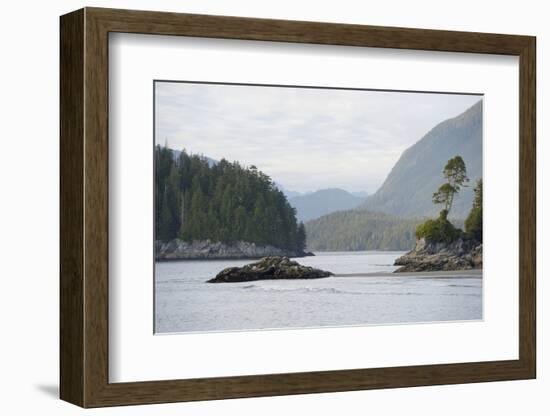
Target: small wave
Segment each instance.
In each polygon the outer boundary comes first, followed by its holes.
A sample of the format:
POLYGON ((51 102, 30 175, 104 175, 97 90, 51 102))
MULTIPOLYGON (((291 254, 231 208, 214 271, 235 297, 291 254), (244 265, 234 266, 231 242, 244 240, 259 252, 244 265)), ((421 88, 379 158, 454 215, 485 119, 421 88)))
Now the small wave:
POLYGON ((264 286, 251 284, 253 285, 248 285, 242 286, 239 288, 244 290, 255 289, 264 292, 277 292, 284 293, 288 292, 307 293, 312 293, 351 294, 359 294, 359 292, 347 291, 341 290, 334 288, 312 287, 284 287, 264 286))
POLYGON ((412 295, 417 294, 412 292, 401 292, 389 293, 373 291, 362 291, 344 290, 331 287, 272 287, 267 287, 256 285, 249 285, 241 287, 243 289, 255 289, 262 292, 277 293, 287 293, 291 292, 298 293, 309 293, 332 294, 357 295, 382 295, 386 294, 391 295, 412 295))
POLYGON ((448 296, 452 297, 457 296, 480 296, 476 294, 462 293, 426 293, 410 291, 402 292, 398 292, 394 291, 390 292, 378 291, 364 291, 344 290, 331 287, 298 287, 300 288, 292 287, 268 287, 257 285, 248 285, 240 287, 247 290, 254 289, 261 292, 276 293, 303 293, 312 294, 316 293, 321 294, 356 295, 379 296, 448 296))
POLYGON ((477 288, 478 286, 473 285, 469 285, 453 284, 449 284, 448 287, 466 288, 477 288))

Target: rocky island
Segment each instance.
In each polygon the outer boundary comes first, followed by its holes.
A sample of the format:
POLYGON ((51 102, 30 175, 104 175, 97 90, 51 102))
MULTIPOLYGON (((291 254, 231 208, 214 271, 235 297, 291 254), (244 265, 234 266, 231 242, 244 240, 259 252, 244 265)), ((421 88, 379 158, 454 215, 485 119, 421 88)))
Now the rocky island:
POLYGON ((155 260, 195 260, 234 259, 252 259, 273 256, 299 257, 310 256, 314 254, 301 250, 286 250, 270 245, 265 245, 257 244, 253 242, 239 241, 232 243, 226 243, 207 240, 203 240, 188 242, 178 239, 173 239, 167 242, 155 241, 155 260))
POLYGON ((213 278, 207 281, 207 283, 220 283, 243 282, 260 280, 281 279, 312 279, 323 278, 333 276, 333 273, 307 266, 303 266, 287 257, 270 256, 261 259, 260 261, 246 265, 242 267, 230 267, 223 270, 213 278))
POLYGON ((456 156, 447 162, 443 171, 444 176, 447 182, 441 185, 433 195, 433 203, 445 205, 437 219, 429 219, 416 228, 416 243, 414 249, 397 259, 393 265, 400 266, 395 272, 454 271, 459 270, 482 269, 482 180, 478 179, 474 188, 474 198, 472 207, 464 223, 465 230, 458 228, 447 219, 456 194, 469 180, 466 175, 466 168, 462 157, 456 156))
POLYGON ((415 248, 411 251, 397 259, 394 264, 401 267, 394 272, 410 272, 441 271, 482 269, 482 244, 477 240, 459 238, 451 243, 429 241, 424 238, 417 239, 415 248))

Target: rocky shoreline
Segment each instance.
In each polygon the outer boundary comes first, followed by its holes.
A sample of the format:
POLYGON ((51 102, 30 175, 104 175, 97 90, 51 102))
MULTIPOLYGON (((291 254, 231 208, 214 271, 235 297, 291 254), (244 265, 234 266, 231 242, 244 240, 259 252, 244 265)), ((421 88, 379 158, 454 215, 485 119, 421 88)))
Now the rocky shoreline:
POLYGON ((443 271, 482 269, 482 243, 476 240, 460 238, 451 243, 434 242, 421 238, 416 241, 416 245, 414 249, 406 254, 396 259, 394 265, 401 266, 395 273, 404 272, 443 271))
POLYGON ((333 276, 333 273, 308 266, 304 266, 286 257, 271 256, 263 258, 260 261, 246 265, 242 267, 230 267, 225 269, 220 272, 213 278, 207 281, 207 283, 229 283, 244 282, 260 280, 300 279, 315 279, 333 276))
POLYGON ((253 243, 243 241, 239 241, 231 244, 207 240, 188 242, 179 239, 175 239, 167 242, 155 241, 155 260, 159 261, 168 260, 194 260, 203 259, 207 260, 222 259, 253 259, 273 256, 286 257, 298 257, 313 256, 312 253, 280 249, 280 248, 268 245, 260 245, 253 243))

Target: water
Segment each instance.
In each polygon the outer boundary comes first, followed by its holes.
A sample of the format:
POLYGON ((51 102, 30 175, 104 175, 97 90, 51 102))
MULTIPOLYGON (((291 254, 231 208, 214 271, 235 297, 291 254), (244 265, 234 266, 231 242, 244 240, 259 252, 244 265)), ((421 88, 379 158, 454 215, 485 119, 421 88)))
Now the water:
POLYGON ((295 259, 303 264, 331 271, 337 275, 349 275, 310 280, 271 280, 237 283, 206 284, 206 280, 212 278, 225 267, 244 265, 255 260, 208 260, 161 262, 156 263, 155 292, 155 332, 162 333, 270 329, 426 322, 474 320, 482 319, 482 287, 481 272, 459 272, 434 274, 392 274, 394 261, 403 252, 329 252, 319 253, 314 257, 295 259))

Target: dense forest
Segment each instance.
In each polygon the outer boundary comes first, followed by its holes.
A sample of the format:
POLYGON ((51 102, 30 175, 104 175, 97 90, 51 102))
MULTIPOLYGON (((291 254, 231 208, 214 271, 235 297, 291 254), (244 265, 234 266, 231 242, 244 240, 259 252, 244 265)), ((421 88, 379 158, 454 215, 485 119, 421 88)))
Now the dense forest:
POLYGON ((157 240, 166 241, 176 238, 186 241, 203 240, 207 239, 229 243, 237 241, 245 241, 265 245, 270 245, 283 249, 301 251, 305 248, 305 229, 303 223, 297 224, 295 209, 290 206, 285 196, 274 184, 270 178, 253 166, 243 167, 237 162, 229 162, 224 159, 216 163, 201 156, 189 154, 185 151, 175 152, 164 146, 155 147, 155 231, 157 240))
POLYGON ((408 250, 415 245, 415 229, 424 220, 419 218, 410 218, 406 219, 387 215, 380 213, 356 209, 330 214, 306 223, 306 230, 308 238, 308 249, 323 251, 350 251, 373 250, 408 250))

